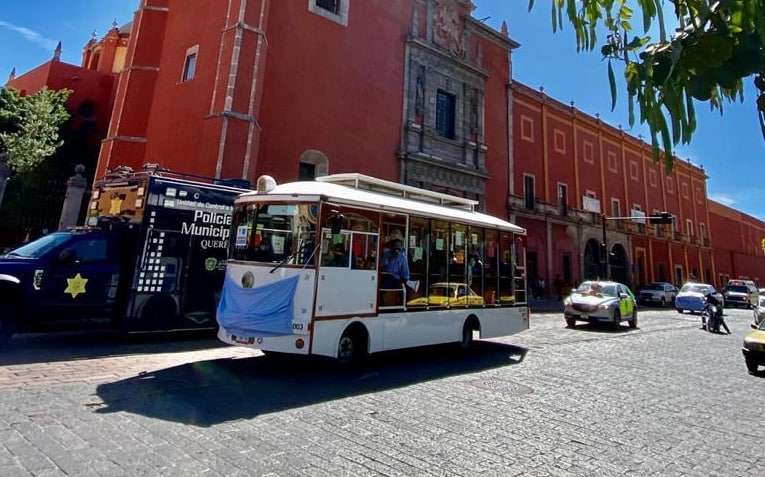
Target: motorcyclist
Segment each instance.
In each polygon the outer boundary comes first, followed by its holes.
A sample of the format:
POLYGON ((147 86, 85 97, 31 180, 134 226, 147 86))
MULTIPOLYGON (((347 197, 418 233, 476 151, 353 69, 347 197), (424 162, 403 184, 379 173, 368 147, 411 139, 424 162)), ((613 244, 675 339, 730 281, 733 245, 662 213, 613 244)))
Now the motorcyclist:
MULTIPOLYGON (((720 324, 725 330, 727 334, 731 334, 731 333, 723 317, 722 305, 718 299, 711 293, 704 296, 709 306, 713 306, 715 315, 714 318, 717 319, 720 324)), ((702 329, 707 329, 707 324, 705 320, 705 316, 702 312, 701 316, 702 320, 702 329)))

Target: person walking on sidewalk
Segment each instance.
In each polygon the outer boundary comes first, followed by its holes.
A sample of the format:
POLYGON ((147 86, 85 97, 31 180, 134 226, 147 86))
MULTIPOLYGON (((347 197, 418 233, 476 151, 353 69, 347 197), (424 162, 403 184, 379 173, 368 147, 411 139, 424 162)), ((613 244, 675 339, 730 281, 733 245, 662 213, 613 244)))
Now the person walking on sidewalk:
POLYGON ((558 300, 562 301, 563 297, 563 293, 564 281, 562 275, 558 274, 554 280, 553 283, 554 288, 557 294, 558 300))

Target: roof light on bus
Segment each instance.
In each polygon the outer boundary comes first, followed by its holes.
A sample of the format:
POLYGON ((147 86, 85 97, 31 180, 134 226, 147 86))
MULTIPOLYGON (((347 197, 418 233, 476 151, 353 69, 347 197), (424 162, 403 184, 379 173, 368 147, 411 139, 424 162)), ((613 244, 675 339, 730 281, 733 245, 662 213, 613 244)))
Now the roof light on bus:
POLYGON ((256 188, 257 192, 269 192, 273 190, 277 185, 276 180, 272 177, 268 175, 262 175, 257 179, 256 188))

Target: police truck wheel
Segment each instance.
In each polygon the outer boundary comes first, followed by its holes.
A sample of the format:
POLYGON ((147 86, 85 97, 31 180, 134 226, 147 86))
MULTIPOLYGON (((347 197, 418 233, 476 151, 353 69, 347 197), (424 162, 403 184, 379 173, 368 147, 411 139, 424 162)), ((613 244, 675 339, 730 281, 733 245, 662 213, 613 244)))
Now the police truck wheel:
POLYGON ((4 302, 0 302, 0 346, 5 345, 11 338, 16 329, 16 319, 17 319, 15 311, 10 304, 4 302))

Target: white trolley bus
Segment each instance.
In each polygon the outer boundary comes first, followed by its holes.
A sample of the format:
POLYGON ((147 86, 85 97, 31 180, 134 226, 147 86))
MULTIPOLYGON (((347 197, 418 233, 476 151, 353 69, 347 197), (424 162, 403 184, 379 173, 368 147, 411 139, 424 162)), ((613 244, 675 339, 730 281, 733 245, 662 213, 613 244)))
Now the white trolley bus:
POLYGON ((235 203, 226 276, 217 314, 221 342, 273 352, 333 357, 341 361, 355 361, 368 353, 453 342, 469 348, 475 339, 513 335, 529 328, 529 313, 526 299, 524 229, 504 220, 475 211, 478 202, 353 173, 347 173, 279 185, 268 175, 258 179, 256 191, 240 194, 235 203), (400 280, 388 281, 382 261, 394 241, 406 258, 409 273, 400 280))

